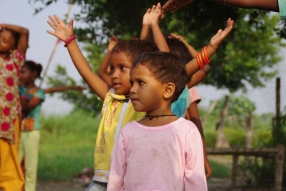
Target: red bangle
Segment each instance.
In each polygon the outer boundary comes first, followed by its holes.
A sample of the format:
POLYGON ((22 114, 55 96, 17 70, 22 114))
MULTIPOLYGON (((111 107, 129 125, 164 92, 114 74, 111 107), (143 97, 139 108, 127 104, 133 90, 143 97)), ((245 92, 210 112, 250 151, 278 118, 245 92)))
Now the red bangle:
POLYGON ((208 63, 210 62, 210 60, 207 56, 207 52, 206 49, 207 51, 207 46, 205 46, 202 51, 202 55, 205 62, 208 63))
POLYGON ((65 42, 64 47, 67 47, 69 43, 75 39, 76 39, 76 36, 72 36, 65 42))
POLYGON ((196 56, 196 58, 199 68, 204 68, 204 65, 200 57, 200 53, 199 52, 196 56))

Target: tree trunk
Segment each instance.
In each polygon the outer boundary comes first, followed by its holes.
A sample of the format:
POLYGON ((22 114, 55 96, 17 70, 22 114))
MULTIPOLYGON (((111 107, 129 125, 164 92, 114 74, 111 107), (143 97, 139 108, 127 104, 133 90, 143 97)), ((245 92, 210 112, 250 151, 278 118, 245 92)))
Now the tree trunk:
POLYGON ((247 116, 246 127, 246 138, 245 147, 247 148, 251 148, 252 142, 252 129, 253 123, 252 112, 250 112, 248 118, 247 116))
POLYGON ((207 112, 204 117, 202 125, 204 126, 202 127, 206 126, 207 120, 208 120, 208 116, 211 114, 215 107, 218 102, 218 100, 217 100, 213 101, 213 102, 210 106, 207 112))
MULTIPOLYGON (((252 143, 252 129, 253 123, 252 112, 250 112, 249 115, 246 120, 246 130, 245 145, 246 148, 251 148, 252 146, 251 147, 252 143)), ((250 159, 249 156, 245 156, 245 163, 248 165, 250 163, 250 159)))
POLYGON ((229 148, 229 144, 223 131, 224 124, 225 120, 226 115, 227 117, 228 107, 229 97, 227 96, 226 95, 224 105, 222 110, 221 112, 220 121, 217 125, 217 136, 216 143, 215 147, 218 148, 229 148))

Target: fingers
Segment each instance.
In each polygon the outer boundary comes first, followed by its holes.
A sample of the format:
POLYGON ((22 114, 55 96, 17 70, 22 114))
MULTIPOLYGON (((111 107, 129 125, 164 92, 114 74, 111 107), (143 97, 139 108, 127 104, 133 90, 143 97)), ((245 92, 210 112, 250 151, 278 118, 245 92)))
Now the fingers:
POLYGON ((55 31, 56 25, 54 25, 54 23, 49 20, 47 22, 55 31))
MULTIPOLYGON (((56 17, 50 16, 49 17, 49 18, 51 22, 54 26, 56 26, 60 23, 54 18, 56 17)), ((56 16, 56 15, 55 14, 55 16, 56 16)))
POLYGON ((150 10, 152 9, 148 8, 145 14, 148 14, 152 11, 150 10))
POLYGON ((72 29, 73 29, 73 25, 74 19, 72 18, 69 23, 69 28, 72 29))
POLYGON ((150 12, 153 13, 155 12, 156 7, 157 6, 153 5, 150 12))
POLYGON ((53 32, 49 30, 46 31, 46 32, 52 35, 54 35, 54 32, 53 32))

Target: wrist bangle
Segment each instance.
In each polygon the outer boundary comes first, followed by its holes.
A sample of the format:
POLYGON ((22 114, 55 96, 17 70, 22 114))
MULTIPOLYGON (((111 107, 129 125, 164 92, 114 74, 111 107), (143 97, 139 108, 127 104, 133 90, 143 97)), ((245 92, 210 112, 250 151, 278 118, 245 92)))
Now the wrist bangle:
POLYGON ((65 42, 64 47, 67 47, 69 43, 75 39, 76 39, 76 38, 75 34, 74 36, 72 36, 65 42))

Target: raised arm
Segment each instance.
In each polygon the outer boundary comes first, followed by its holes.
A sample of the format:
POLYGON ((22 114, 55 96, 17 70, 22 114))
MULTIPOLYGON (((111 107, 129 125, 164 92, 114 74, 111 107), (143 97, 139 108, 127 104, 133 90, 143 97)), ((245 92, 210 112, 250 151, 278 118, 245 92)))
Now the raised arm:
POLYGON ((26 28, 20 26, 8 24, 2 24, 1 27, 4 27, 4 30, 7 29, 14 31, 19 34, 19 38, 18 43, 15 48, 17 49, 25 56, 28 45, 29 35, 29 30, 26 28))
POLYGON ((116 36, 112 36, 110 39, 108 46, 108 50, 105 56, 102 61, 98 70, 98 74, 100 78, 104 81, 110 86, 112 86, 111 81, 110 73, 109 69, 109 61, 111 54, 111 52, 113 48, 116 44, 118 42, 118 38, 116 36))
POLYGON ((161 9, 161 5, 159 2, 154 9, 154 5, 152 8, 149 15, 150 19, 150 24, 153 35, 154 40, 159 50, 163 52, 170 52, 170 50, 163 34, 159 26, 159 24, 160 20, 164 17, 162 12, 161 9))
POLYGON ((152 8, 148 8, 146 12, 143 17, 142 24, 142 28, 140 36, 141 41, 142 40, 147 40, 151 38, 151 34, 150 31, 151 33, 150 22, 151 22, 150 19, 150 13, 154 6, 154 10, 156 6, 154 4, 152 8))
MULTIPOLYGON (((222 4, 227 5, 229 5, 244 8, 252 8, 265 10, 279 12, 278 1, 279 0, 211 0, 211 1, 222 4)), ((180 8, 185 6, 194 1, 192 0, 169 0, 163 5, 162 10, 165 12, 174 12, 180 8)))
MULTIPOLYGON (((202 139, 203 149, 204 159, 204 163, 206 171, 206 178, 210 177, 212 173, 212 169, 209 162, 207 155, 206 149, 206 145, 205 140, 203 128, 201 122, 197 105, 198 103, 198 101, 195 101, 191 103, 190 106, 187 111, 189 117, 188 117, 190 121, 191 121, 195 124, 199 131, 202 139)), ((192 93, 191 96, 193 96, 192 93)))
MULTIPOLYGON (((206 49, 206 55, 209 59, 215 53, 221 43, 228 35, 231 31, 234 23, 232 19, 229 18, 227 21, 227 26, 224 30, 220 29, 218 31, 211 39, 209 44, 206 49)), ((196 58, 193 58, 186 66, 186 68, 188 76, 190 76, 192 75, 200 69, 196 58)))
MULTIPOLYGON (((211 68, 210 65, 205 65, 205 67, 201 69, 200 69, 192 75, 190 82, 187 84, 188 88, 190 88, 196 85, 202 81, 209 73, 211 68)), ((177 39, 183 43, 188 48, 189 52, 194 59, 196 57, 198 53, 196 49, 187 42, 186 41, 183 36, 177 34, 171 33, 169 37, 169 38, 173 38, 177 39)))
POLYGON ((53 93, 66 91, 70 90, 81 91, 85 90, 86 88, 82 86, 56 86, 54 87, 46 88, 44 89, 45 93, 53 93))
POLYGON ((229 5, 244 8, 252 8, 265 10, 279 12, 278 4, 278 0, 211 0, 211 1, 222 4, 227 5, 229 5))
MULTIPOLYGON (((99 76, 94 73, 93 72, 87 61, 80 50, 76 41, 72 40, 68 45, 67 48, 73 62, 78 71, 93 91, 102 99, 104 99, 109 89, 109 87, 107 83, 102 80, 99 76)), ((53 31, 46 31, 50 34, 53 35, 61 40, 65 42, 68 42, 73 35, 73 19, 70 20, 69 25, 70 26, 66 26, 64 22, 56 15, 52 16, 49 16, 48 24, 55 30, 53 31)))

